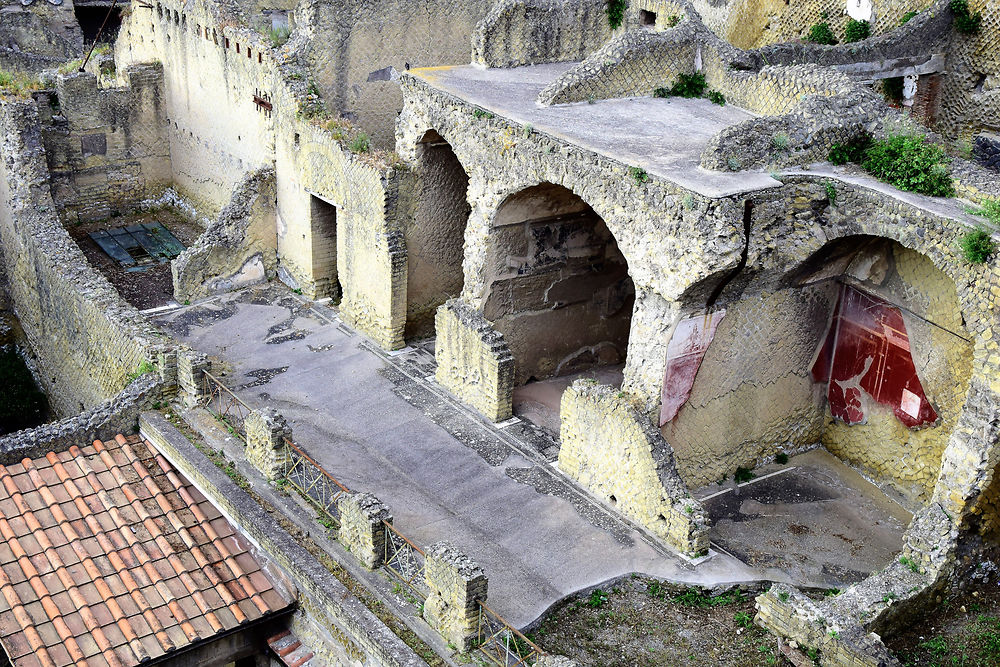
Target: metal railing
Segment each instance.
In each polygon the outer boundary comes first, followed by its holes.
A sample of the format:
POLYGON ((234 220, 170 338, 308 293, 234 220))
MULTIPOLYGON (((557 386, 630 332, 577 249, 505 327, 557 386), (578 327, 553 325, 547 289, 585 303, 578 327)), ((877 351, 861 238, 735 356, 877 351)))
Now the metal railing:
POLYGON ((349 490, 306 453, 287 438, 283 438, 283 458, 285 466, 283 472, 284 479, 299 491, 303 496, 335 522, 339 529, 340 515, 337 500, 349 490))
POLYGON ((386 569, 423 600, 429 596, 429 591, 426 587, 425 578, 425 552, 414 543, 403 535, 389 522, 383 521, 385 552, 382 565, 386 569))
POLYGON ((237 435, 246 441, 245 421, 252 409, 220 380, 207 371, 203 371, 203 385, 206 408, 225 424, 237 435))
POLYGON ((492 663, 504 667, 515 667, 534 664, 537 659, 545 654, 545 652, 480 600, 479 602, 480 609, 477 638, 477 650, 492 663))

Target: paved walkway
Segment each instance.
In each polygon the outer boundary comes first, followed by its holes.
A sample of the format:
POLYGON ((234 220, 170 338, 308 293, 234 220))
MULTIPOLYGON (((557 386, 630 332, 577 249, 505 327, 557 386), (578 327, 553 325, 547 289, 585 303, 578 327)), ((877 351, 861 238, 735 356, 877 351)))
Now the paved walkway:
POLYGON ((754 570, 718 552, 694 566, 654 545, 642 534, 584 494, 552 469, 553 448, 524 422, 497 429, 454 402, 429 378, 433 373, 433 358, 425 348, 394 356, 378 351, 369 341, 339 323, 333 310, 314 306, 279 286, 266 286, 216 298, 161 316, 158 322, 188 344, 211 355, 226 372, 224 379, 248 404, 278 408, 292 426, 295 441, 349 488, 372 492, 391 507, 398 528, 421 546, 446 539, 478 561, 490 578, 490 604, 515 625, 525 626, 564 596, 635 570, 671 580, 711 585, 754 580, 754 570))

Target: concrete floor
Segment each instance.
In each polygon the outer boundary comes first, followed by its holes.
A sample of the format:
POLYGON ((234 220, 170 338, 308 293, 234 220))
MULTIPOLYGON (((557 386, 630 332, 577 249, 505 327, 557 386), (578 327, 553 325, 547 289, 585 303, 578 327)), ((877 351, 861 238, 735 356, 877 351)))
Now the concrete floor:
POLYGON ((534 129, 605 156, 645 169, 649 173, 706 196, 719 197, 777 186, 778 182, 765 173, 709 171, 699 166, 702 151, 719 131, 755 116, 733 105, 718 106, 704 99, 665 98, 628 98, 541 107, 537 104, 538 92, 577 63, 558 63, 511 68, 480 68, 472 65, 409 70, 411 74, 421 78, 434 87, 523 125, 530 124, 534 129))
POLYGON ((512 405, 514 415, 531 422, 557 437, 560 431, 560 405, 563 392, 577 379, 586 378, 594 379, 602 384, 620 387, 623 381, 624 364, 591 369, 577 373, 532 382, 514 389, 512 405))
POLYGON ((225 382, 250 404, 275 407, 293 426, 293 439, 350 489, 371 491, 392 508, 398 528, 417 543, 425 546, 446 539, 478 561, 490 577, 490 604, 517 626, 525 626, 566 595, 633 571, 672 580, 711 586, 756 580, 756 572, 727 555, 715 553, 695 566, 654 545, 646 536, 566 481, 539 452, 518 445, 519 420, 498 429, 451 400, 428 376, 433 376, 433 358, 424 349, 390 357, 337 321, 333 310, 310 306, 305 300, 275 285, 218 297, 158 317, 158 323, 186 343, 213 356, 225 382))
POLYGON ((757 478, 738 486, 730 480, 726 486, 712 485, 694 493, 704 504, 713 522, 711 535, 713 543, 761 572, 766 579, 787 576, 806 585, 821 588, 842 588, 889 564, 902 547, 902 535, 911 518, 908 512, 851 468, 822 448, 791 457, 786 465, 767 465, 754 471, 757 478))

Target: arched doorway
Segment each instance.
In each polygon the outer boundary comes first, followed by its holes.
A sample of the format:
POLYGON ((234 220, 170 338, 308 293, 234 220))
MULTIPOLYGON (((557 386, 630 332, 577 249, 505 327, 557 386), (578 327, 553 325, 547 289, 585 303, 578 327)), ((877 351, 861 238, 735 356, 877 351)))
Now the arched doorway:
POLYGON ((635 292, 626 261, 603 219, 585 201, 568 189, 548 182, 525 189, 509 198, 499 207, 491 226, 487 251, 486 274, 487 291, 482 313, 502 333, 515 358, 514 414, 521 414, 553 431, 558 431, 558 402, 564 388, 580 375, 592 376, 604 384, 620 384, 627 350, 635 292))
POLYGON ((465 229, 471 210, 467 197, 469 178, 449 143, 433 130, 429 130, 421 139, 417 148, 418 205, 413 222, 406 234, 408 266, 407 281, 407 321, 404 335, 408 340, 433 335, 435 310, 445 301, 461 293, 464 280, 462 262, 465 229))

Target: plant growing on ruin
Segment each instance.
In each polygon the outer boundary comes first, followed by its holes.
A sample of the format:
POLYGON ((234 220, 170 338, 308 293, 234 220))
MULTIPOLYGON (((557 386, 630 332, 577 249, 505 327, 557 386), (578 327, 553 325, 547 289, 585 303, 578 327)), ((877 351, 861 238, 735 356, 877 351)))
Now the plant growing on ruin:
POLYGON ((711 90, 707 93, 707 97, 711 102, 720 106, 725 106, 726 100, 724 96, 721 92, 715 90, 711 90))
POLYGON ((742 164, 741 160, 736 157, 732 156, 727 159, 727 164, 728 168, 732 171, 738 171, 742 168, 742 164))
MULTIPOLYGON (((828 180, 823 183, 826 194, 831 206, 835 206, 836 204, 838 194, 835 185, 832 181, 828 180)), ((788 457, 785 455, 786 462, 788 457)))
POLYGON ((857 42, 868 38, 871 34, 871 25, 868 21, 864 20, 859 21, 851 18, 846 25, 845 30, 845 42, 850 43, 857 42))
POLYGON ((899 563, 907 567, 911 572, 916 573, 920 573, 920 568, 919 564, 915 561, 911 559, 906 556, 899 556, 899 563))
POLYGON ((591 608, 599 608, 608 602, 608 595, 600 589, 595 589, 591 594, 586 604, 591 608))
POLYGON ((675 14, 669 16, 666 21, 667 27, 675 27, 680 24, 683 18, 679 15, 675 14))
POLYGON ((272 48, 278 48, 284 45, 288 40, 290 36, 290 29, 286 26, 281 26, 269 29, 266 36, 267 36, 271 44, 272 48))
POLYGON ((750 469, 738 466, 734 474, 734 480, 738 483, 743 483, 752 480, 755 476, 753 472, 750 469))
POLYGON ((828 23, 824 21, 811 26, 807 37, 807 41, 818 44, 829 45, 835 45, 837 41, 828 23))
POLYGON ((863 159, 865 152, 871 144, 871 138, 865 134, 864 136, 856 137, 845 143, 833 143, 828 157, 829 161, 835 165, 844 165, 850 162, 859 162, 863 159))
POLYGON ((370 138, 363 130, 352 139, 349 145, 349 149, 356 154, 368 153, 370 150, 370 138))
POLYGON ((983 263, 996 251, 996 246, 989 232, 982 229, 978 229, 965 234, 960 241, 960 247, 964 258, 969 262, 975 264, 983 263))
POLYGON ((643 168, 633 166, 629 168, 629 174, 638 185, 643 185, 649 181, 648 173, 643 168))
POLYGON ((966 211, 974 215, 985 217, 996 227, 1000 227, 1000 199, 986 199, 981 200, 979 207, 968 207, 966 211))
POLYGON ((903 15, 900 20, 900 25, 904 25, 919 14, 921 12, 914 10, 910 10, 903 15))
POLYGON ((781 602, 787 602, 789 598, 789 593, 784 591, 780 592, 779 591, 778 597, 781 602))
POLYGON ((609 25, 612 30, 616 30, 623 24, 624 20, 625 12, 628 6, 627 0, 608 0, 607 9, 606 8, 609 25))
POLYGON ((945 197, 954 195, 954 185, 947 165, 950 161, 942 147, 928 141, 924 135, 900 134, 875 142, 865 150, 861 165, 870 174, 902 190, 933 196, 945 197))
POLYGON ((954 23, 956 30, 963 34, 969 35, 973 35, 979 32, 982 21, 982 15, 979 11, 974 14, 970 12, 968 5, 968 0, 950 0, 950 8, 954 16, 954 23))
POLYGON ((37 78, 33 78, 23 74, 14 74, 0 68, 0 96, 29 97, 31 92, 42 88, 42 84, 37 78))
POLYGON ((790 136, 785 132, 780 132, 772 136, 772 145, 774 148, 782 151, 787 150, 790 142, 790 136))
POLYGON ((704 94, 706 86, 705 74, 700 73, 691 74, 679 73, 678 80, 670 89, 669 94, 673 96, 677 96, 687 98, 696 98, 700 97, 704 94))
POLYGON ((482 109, 477 108, 473 110, 473 117, 477 119, 491 119, 494 117, 493 114, 482 109))
POLYGON ((775 462, 778 464, 783 465, 788 463, 789 457, 785 452, 780 452, 775 455, 775 462))

